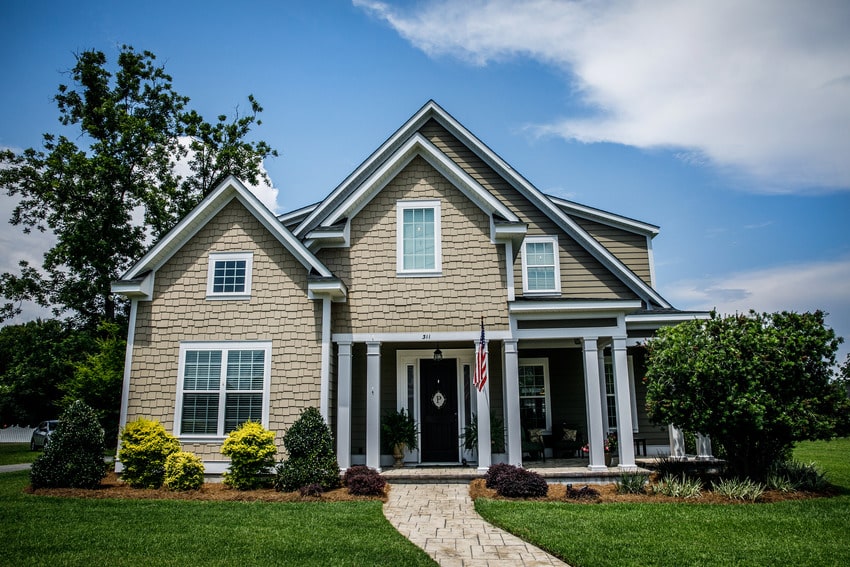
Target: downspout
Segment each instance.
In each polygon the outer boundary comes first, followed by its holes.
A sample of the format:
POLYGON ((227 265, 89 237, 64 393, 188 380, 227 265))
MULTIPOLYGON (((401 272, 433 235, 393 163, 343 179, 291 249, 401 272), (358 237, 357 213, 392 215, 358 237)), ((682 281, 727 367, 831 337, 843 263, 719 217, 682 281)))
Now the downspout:
POLYGON ((321 354, 320 397, 320 412, 326 423, 330 424, 330 414, 329 410, 330 400, 330 370, 332 350, 331 339, 331 307, 332 301, 330 297, 326 295, 322 297, 322 331, 321 354))

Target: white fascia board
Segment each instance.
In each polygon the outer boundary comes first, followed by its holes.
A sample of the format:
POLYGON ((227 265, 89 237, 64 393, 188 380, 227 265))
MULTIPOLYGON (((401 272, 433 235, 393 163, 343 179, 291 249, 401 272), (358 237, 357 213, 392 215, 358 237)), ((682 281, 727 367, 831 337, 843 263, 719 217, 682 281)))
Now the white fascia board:
POLYGON ((326 296, 335 301, 343 301, 347 296, 347 291, 346 287, 341 280, 335 279, 328 280, 308 281, 308 299, 317 299, 326 296))
POLYGON ((612 272, 618 275, 623 282, 640 296, 648 301, 653 301, 665 309, 672 306, 657 292, 648 286, 619 260, 567 215, 551 200, 536 188, 450 115, 435 105, 435 118, 452 133, 461 140, 491 167, 498 172, 573 238, 612 272))
POLYGON ((392 153, 394 148, 422 126, 431 116, 436 105, 433 101, 429 101, 423 107, 398 129, 356 169, 344 179, 300 225, 293 231, 296 236, 303 237, 305 231, 309 230, 313 224, 330 210, 337 208, 334 203, 347 192, 356 181, 377 164, 385 161, 385 155, 392 153))
POLYGON ((221 184, 170 231, 138 262, 121 278, 132 279, 146 270, 156 271, 235 197, 309 270, 313 269, 323 277, 332 277, 331 272, 285 228, 270 210, 234 176, 229 176, 221 184))
POLYGON ((356 191, 352 192, 341 204, 328 214, 322 222, 322 226, 332 226, 344 218, 352 218, 392 179, 417 156, 424 159, 447 179, 475 204, 489 215, 498 214, 510 222, 519 222, 518 217, 426 138, 419 133, 415 133, 402 145, 378 168, 367 177, 356 191))
POLYGON ((684 313, 636 314, 626 315, 626 323, 628 328, 633 330, 646 329, 655 329, 662 326, 666 326, 675 325, 682 322, 697 320, 706 320, 710 318, 709 312, 686 312, 684 313))
POLYGON ((546 196, 560 207, 569 209, 571 213, 580 217, 610 225, 624 230, 642 235, 654 237, 660 232, 659 227, 654 225, 591 207, 583 205, 552 196, 546 196))
MULTIPOLYGON (((431 345, 438 343, 463 342, 467 341, 471 344, 479 340, 481 334, 480 327, 478 330, 449 332, 431 332, 425 329, 419 332, 391 333, 334 333, 332 339, 336 343, 361 343, 370 342, 393 343, 419 343, 431 345)), ((485 340, 506 340, 512 338, 511 330, 487 330, 485 320, 485 340)))
POLYGON ((636 300, 606 301, 572 301, 568 302, 554 301, 536 301, 530 302, 516 301, 509 304, 509 313, 515 316, 532 315, 539 319, 541 315, 550 315, 554 316, 567 314, 574 315, 593 315, 615 313, 627 313, 640 309, 642 305, 640 301, 636 300))
POLYGON ((122 295, 129 298, 134 298, 144 300, 148 300, 152 299, 155 272, 151 271, 145 277, 140 280, 136 280, 130 281, 122 280, 111 282, 110 286, 112 293, 122 295))

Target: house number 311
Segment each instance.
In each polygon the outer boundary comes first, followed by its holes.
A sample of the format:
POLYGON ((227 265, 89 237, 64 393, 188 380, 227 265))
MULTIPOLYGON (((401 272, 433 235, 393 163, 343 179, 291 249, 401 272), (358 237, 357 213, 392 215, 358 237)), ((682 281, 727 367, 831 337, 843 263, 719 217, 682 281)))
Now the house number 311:
POLYGON ((423 334, 422 336, 422 340, 430 340, 431 336, 430 334, 423 334))

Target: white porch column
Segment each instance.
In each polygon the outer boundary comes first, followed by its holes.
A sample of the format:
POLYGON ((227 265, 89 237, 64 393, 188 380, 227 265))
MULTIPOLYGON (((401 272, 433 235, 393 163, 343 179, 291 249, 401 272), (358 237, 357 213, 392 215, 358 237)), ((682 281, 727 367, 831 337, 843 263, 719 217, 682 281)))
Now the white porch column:
POLYGON ((321 367, 320 382, 320 412, 326 423, 330 424, 329 414, 330 404, 330 371, 332 351, 331 338, 331 298, 325 295, 322 299, 323 310, 322 321, 321 367))
POLYGON ((712 459, 713 457, 710 437, 697 433, 696 439, 697 459, 712 459))
POLYGON ((367 365, 366 420, 366 465, 380 471, 380 459, 381 455, 380 436, 380 342, 367 342, 367 365))
POLYGON ((504 342, 505 356, 505 363, 504 367, 506 388, 506 397, 505 402, 507 419, 506 424, 508 455, 509 465, 522 466, 522 440, 520 414, 518 368, 518 342, 515 338, 504 342))
POLYGON ((594 471, 602 471, 607 470, 604 460, 602 409, 602 402, 600 392, 600 376, 598 359, 597 338, 593 337, 583 339, 585 383, 589 446, 590 450, 589 459, 589 470, 594 471))
POLYGON ((337 460, 341 469, 345 470, 351 466, 351 421, 352 399, 352 369, 351 342, 339 342, 338 347, 338 360, 337 364, 338 380, 337 407, 337 460))
MULTIPOLYGON (((492 462, 491 445, 490 402, 490 376, 489 353, 487 349, 488 341, 485 340, 483 348, 485 352, 485 361, 488 378, 481 389, 477 391, 477 406, 478 412, 476 417, 478 429, 478 470, 482 472, 487 472, 492 462)), ((480 341, 475 341, 477 346, 480 341)), ((477 359, 475 363, 477 366, 477 359)))
POLYGON ((626 342, 626 337, 614 338, 612 347, 617 421, 617 433, 619 453, 619 469, 624 470, 636 470, 634 448, 631 397, 626 342))
POLYGON ((686 449, 683 431, 670 424, 668 426, 670 445, 670 455, 671 459, 684 459, 686 456, 686 449))

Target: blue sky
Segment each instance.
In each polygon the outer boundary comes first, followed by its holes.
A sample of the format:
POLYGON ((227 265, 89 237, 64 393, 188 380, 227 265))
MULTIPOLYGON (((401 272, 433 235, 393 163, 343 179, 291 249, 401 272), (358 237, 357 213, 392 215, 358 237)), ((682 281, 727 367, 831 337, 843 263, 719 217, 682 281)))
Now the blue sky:
MULTIPOLYGON (((434 99, 530 181, 545 192, 661 226, 654 243, 657 289, 679 309, 760 310, 827 310, 828 324, 850 340, 850 27, 850 2, 823 0, 814 11, 807 2, 719 0, 684 2, 610 0, 605 2, 410 1, 166 2, 34 2, 1 2, 0 63, 7 81, 0 91, 0 146, 18 149, 40 145, 42 133, 60 131, 52 98, 79 51, 98 48, 113 61, 121 43, 154 52, 192 106, 209 118, 247 106, 247 94, 254 94, 265 109, 257 134, 282 154, 266 163, 273 187, 257 189, 279 213, 320 200, 427 100, 434 99)), ((19 257, 38 260, 46 241, 0 225, 0 271, 11 270, 19 257)), ((0 214, 7 217, 13 202, 1 196, 0 214)))

